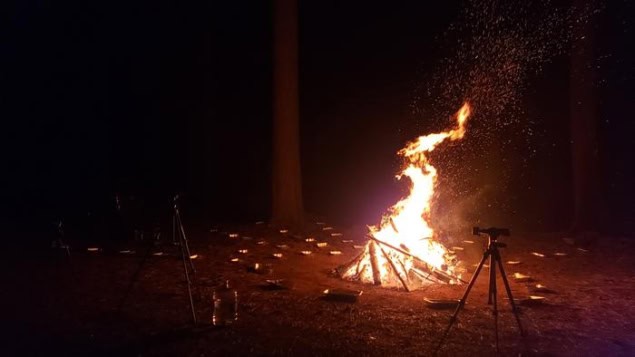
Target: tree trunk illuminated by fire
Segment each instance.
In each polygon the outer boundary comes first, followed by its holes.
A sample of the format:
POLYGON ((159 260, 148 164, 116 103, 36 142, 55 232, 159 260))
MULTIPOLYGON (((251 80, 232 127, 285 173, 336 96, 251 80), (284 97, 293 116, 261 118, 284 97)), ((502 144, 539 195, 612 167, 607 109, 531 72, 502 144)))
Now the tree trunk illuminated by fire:
POLYGON ((297 0, 275 0, 274 5, 274 39, 273 58, 274 62, 273 79, 273 150, 272 197, 272 215, 271 219, 274 224, 289 227, 298 227, 302 225, 304 218, 301 181, 299 129, 298 74, 298 37, 297 0))

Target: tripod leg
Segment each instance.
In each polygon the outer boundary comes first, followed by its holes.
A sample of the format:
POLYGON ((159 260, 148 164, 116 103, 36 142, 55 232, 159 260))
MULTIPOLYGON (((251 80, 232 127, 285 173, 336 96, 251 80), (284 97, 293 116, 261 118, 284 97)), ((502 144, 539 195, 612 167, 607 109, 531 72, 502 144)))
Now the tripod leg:
POLYGON ((496 260, 495 258, 497 253, 493 253, 491 263, 495 263, 489 266, 492 272, 491 276, 492 276, 490 283, 494 283, 490 287, 490 291, 493 302, 493 312, 495 323, 494 329, 495 331, 495 341, 496 351, 499 352, 499 344, 498 321, 498 316, 497 299, 496 272, 495 267, 496 260))
POLYGON ((493 294, 495 294, 494 290, 496 286, 496 280, 495 276, 496 270, 496 263, 493 253, 491 256, 490 254, 489 281, 488 299, 488 303, 490 306, 493 302, 493 294))
POLYGON ((187 239, 185 233, 183 225, 178 211, 176 211, 177 222, 179 227, 181 238, 180 244, 185 248, 185 252, 187 253, 187 258, 189 262, 189 264, 192 270, 193 274, 196 274, 196 270, 192 260, 187 239))
POLYGON ((512 294, 506 274, 499 254, 496 251, 498 265, 500 269, 502 277, 508 298, 512 307, 512 312, 514 313, 519 329, 521 336, 525 336, 524 332, 516 305, 514 300, 512 294))
POLYGON ((442 346, 444 342, 448 335, 451 328, 456 321, 458 314, 463 307, 470 292, 484 264, 487 260, 491 253, 488 249, 484 254, 482 259, 477 268, 469 283, 463 296, 460 300, 458 305, 453 314, 448 325, 434 351, 435 355, 442 346))
MULTIPOLYGON (((186 261, 186 251, 185 247, 181 241, 181 250, 182 260, 185 278, 186 279, 188 295, 189 299, 192 316, 194 326, 197 325, 197 319, 195 311, 192 293, 191 286, 191 282, 186 261)), ((189 255, 187 255, 187 259, 189 259, 189 255)))

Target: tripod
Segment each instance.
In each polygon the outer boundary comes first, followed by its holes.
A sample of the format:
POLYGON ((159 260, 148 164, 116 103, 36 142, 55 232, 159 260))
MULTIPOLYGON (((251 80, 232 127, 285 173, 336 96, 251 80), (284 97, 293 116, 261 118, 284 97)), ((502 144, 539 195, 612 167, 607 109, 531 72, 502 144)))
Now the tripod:
MULTIPOLYGON (((173 200, 172 228, 173 234, 172 239, 174 244, 180 246, 181 258, 183 264, 184 274, 187 285, 187 289, 192 317, 193 324, 197 325, 198 321, 197 320, 192 293, 192 283, 190 277, 190 269, 193 274, 197 274, 191 257, 188 243, 180 215, 178 203, 179 196, 177 194, 173 200)), ((154 246, 154 242, 150 241, 147 249, 140 263, 129 284, 119 305, 118 309, 120 312, 122 308, 139 276, 142 269, 154 246)), ((160 237, 160 232, 155 236, 158 241, 160 237)))
POLYGON ((435 355, 442 346, 449 333, 451 328, 456 321, 459 313, 464 306, 467 298, 481 270, 488 258, 490 259, 489 276, 488 304, 493 305, 494 324, 496 343, 496 350, 499 351, 498 340, 499 342, 498 327, 497 286, 496 277, 496 265, 500 270, 501 275, 512 309, 512 311, 516 319, 521 336, 525 336, 519 316, 504 269, 500 253, 498 249, 506 247, 506 244, 496 241, 500 235, 509 236, 509 229, 492 228, 482 229, 474 226, 473 235, 487 234, 488 238, 488 246, 476 270, 467 287, 465 292, 452 316, 448 325, 444 333, 435 350, 435 355))
POLYGON ((173 226, 173 243, 178 244, 180 247, 184 272, 187 285, 188 294, 192 316, 193 324, 197 325, 197 319, 194 306, 191 285, 190 273, 188 267, 188 262, 193 274, 196 274, 196 270, 192 261, 188 243, 185 233, 180 214, 178 202, 179 198, 178 194, 174 196, 173 215, 173 220, 172 218, 173 226))

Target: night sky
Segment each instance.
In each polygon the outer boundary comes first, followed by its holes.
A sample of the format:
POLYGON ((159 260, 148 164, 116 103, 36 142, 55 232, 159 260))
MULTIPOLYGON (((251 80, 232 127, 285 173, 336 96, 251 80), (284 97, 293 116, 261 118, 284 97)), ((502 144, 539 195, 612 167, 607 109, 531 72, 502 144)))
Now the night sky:
MULTIPOLYGON (((268 218, 270 205, 271 127, 272 9, 268 1, 18 1, 4 6, 1 37, 2 79, 3 163, 2 186, 3 219, 15 231, 43 229, 56 220, 106 212, 116 191, 150 210, 164 206, 175 192, 183 192, 187 215, 208 222, 250 221, 268 218)), ((442 59, 451 55, 455 41, 447 32, 465 7, 461 1, 434 2, 414 1, 394 3, 359 1, 300 1, 300 73, 302 169, 306 211, 342 224, 375 224, 384 210, 403 194, 404 187, 393 179, 401 163, 395 154, 407 141, 435 130, 446 130, 452 110, 441 114, 425 108, 439 108, 422 96, 427 82, 447 72, 442 59)), ((440 202, 448 211, 471 200, 465 218, 487 224, 509 225, 524 230, 560 230, 568 228, 572 202, 570 186, 568 60, 566 52, 554 56, 526 79, 512 111, 500 113, 510 124, 476 118, 465 142, 449 146, 439 158, 438 169, 457 182, 440 202), (461 160, 469 161, 470 171, 481 166, 480 174, 455 168, 461 160), (451 164, 453 148, 458 156, 451 164)), ((612 227, 621 232, 633 228, 633 117, 630 107, 633 100, 633 6, 624 0, 608 2, 599 15, 597 69, 599 155, 602 168, 603 195, 612 227)), ((447 102, 448 108, 458 108, 461 103, 447 102)))

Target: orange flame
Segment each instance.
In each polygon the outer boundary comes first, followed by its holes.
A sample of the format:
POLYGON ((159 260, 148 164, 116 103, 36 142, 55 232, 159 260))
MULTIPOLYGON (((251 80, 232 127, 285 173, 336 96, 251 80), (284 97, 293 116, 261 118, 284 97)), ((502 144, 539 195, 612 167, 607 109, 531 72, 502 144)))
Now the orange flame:
MULTIPOLYGON (((393 205, 383 217, 379 226, 373 226, 369 227, 371 235, 380 241, 404 250, 436 269, 454 274, 454 267, 449 265, 446 258, 448 251, 442 244, 434 240, 434 231, 430 223, 430 212, 437 176, 437 171, 432 165, 426 155, 447 139, 454 140, 462 139, 466 131, 465 124, 471 112, 470 104, 466 102, 456 114, 457 127, 448 131, 421 136, 398 152, 406 161, 406 166, 397 176, 398 180, 407 176, 412 183, 409 195, 393 205)), ((390 255, 390 259, 397 259, 406 276, 413 265, 412 257, 392 251, 390 255)), ((375 251, 375 258, 380 264, 381 281, 383 285, 390 285, 389 269, 386 259, 375 251)), ((367 272, 361 274, 360 279, 367 282, 372 281, 372 276, 367 272)), ((344 277, 360 274, 359 270, 344 272, 344 277)), ((364 254, 372 254, 367 247, 364 254)))

